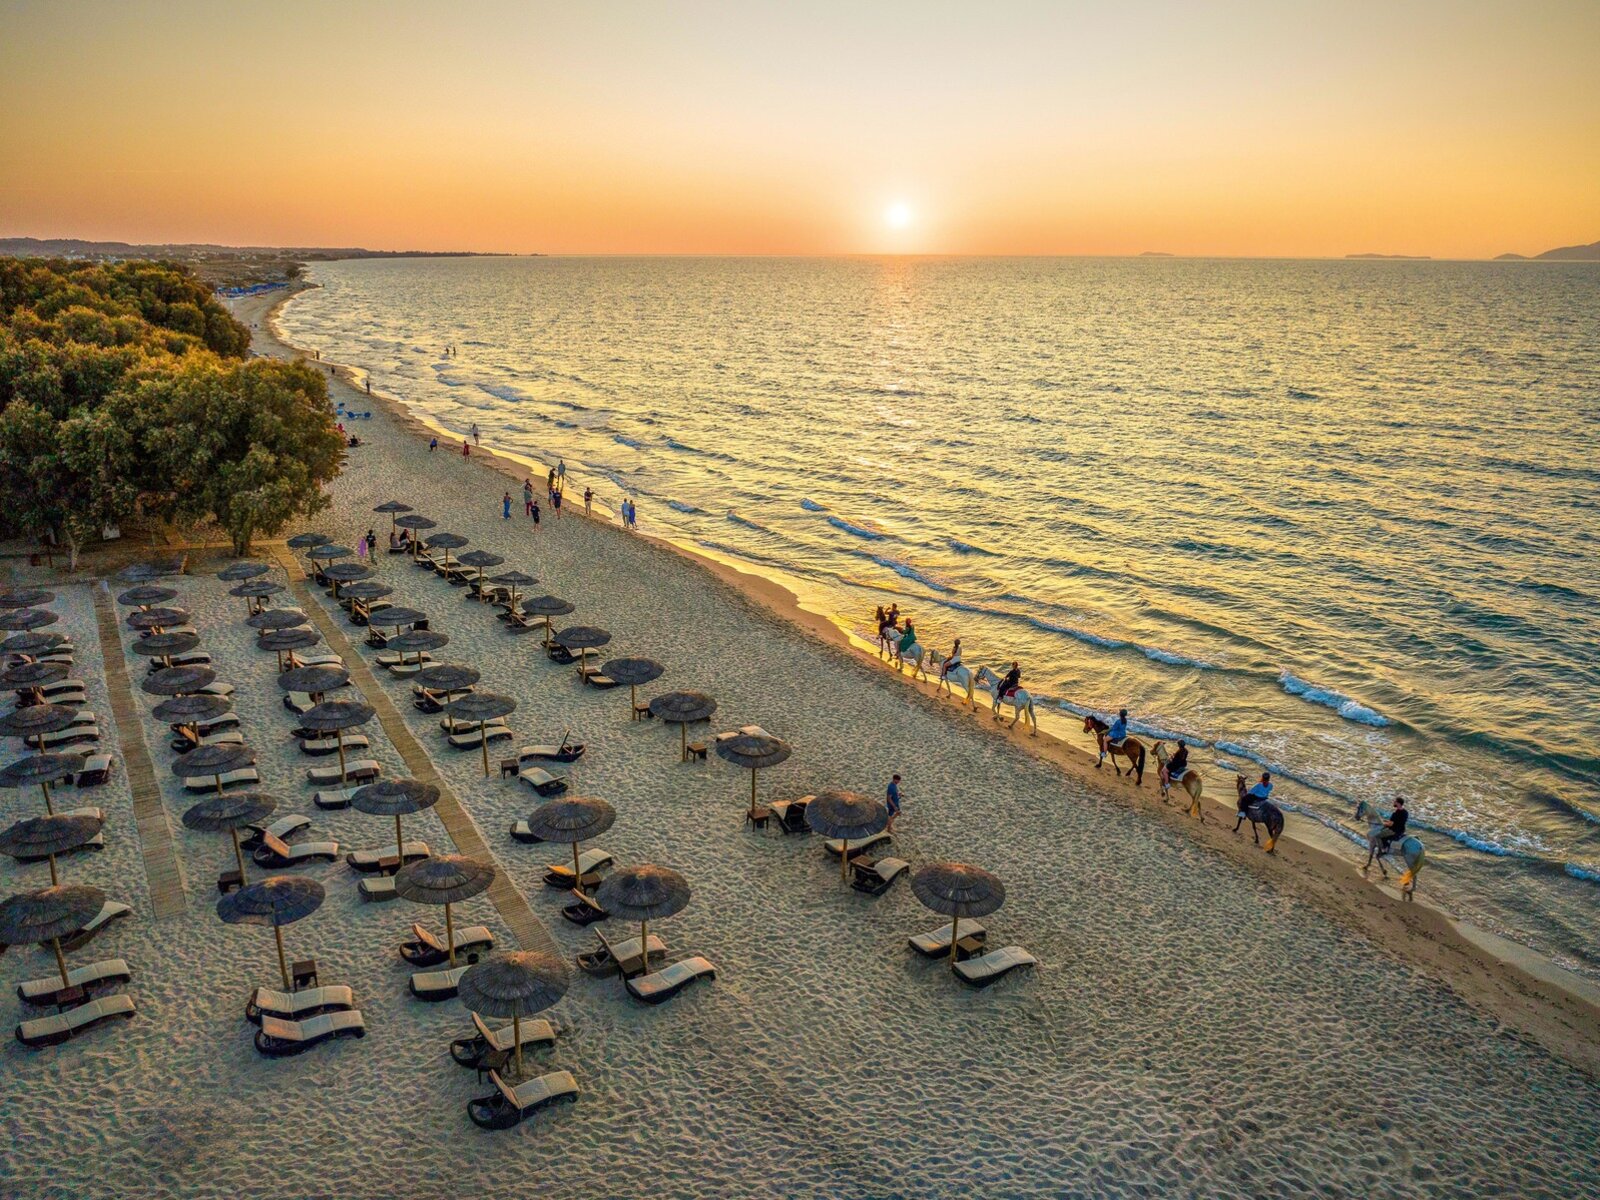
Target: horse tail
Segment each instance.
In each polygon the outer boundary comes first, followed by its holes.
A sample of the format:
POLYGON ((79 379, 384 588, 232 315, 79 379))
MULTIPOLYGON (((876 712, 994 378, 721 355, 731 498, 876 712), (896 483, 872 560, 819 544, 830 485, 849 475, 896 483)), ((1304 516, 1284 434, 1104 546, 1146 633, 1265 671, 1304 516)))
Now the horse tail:
POLYGON ((1264 849, 1266 853, 1272 853, 1275 847, 1276 842, 1283 831, 1285 822, 1282 811, 1274 805, 1268 804, 1263 804, 1265 821, 1269 835, 1268 841, 1264 849))
MULTIPOLYGON (((1191 793, 1190 816, 1199 816, 1203 821, 1203 809, 1201 803, 1203 788, 1203 778, 1197 770, 1188 774, 1193 777, 1194 787, 1191 793)), ((1188 775, 1184 781, 1187 790, 1188 775)))

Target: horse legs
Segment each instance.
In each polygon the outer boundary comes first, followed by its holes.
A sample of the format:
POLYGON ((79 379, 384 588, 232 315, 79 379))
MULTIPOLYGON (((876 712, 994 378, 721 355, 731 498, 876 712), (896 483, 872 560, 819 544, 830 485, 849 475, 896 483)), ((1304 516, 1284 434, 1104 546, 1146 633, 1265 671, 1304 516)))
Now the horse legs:
POLYGON ((1245 815, 1241 812, 1238 816, 1233 832, 1236 835, 1239 831, 1245 819, 1245 815))

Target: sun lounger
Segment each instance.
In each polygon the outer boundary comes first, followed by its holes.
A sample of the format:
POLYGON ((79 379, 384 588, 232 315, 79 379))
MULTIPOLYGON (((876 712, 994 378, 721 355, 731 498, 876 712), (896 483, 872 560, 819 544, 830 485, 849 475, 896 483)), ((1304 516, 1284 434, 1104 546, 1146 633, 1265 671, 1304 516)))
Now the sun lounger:
POLYGON ((364 874, 358 883, 358 892, 364 901, 373 902, 382 902, 398 898, 393 875, 364 874))
POLYGON ((575 1079, 569 1071, 559 1070, 525 1081, 515 1088, 510 1087, 496 1072, 490 1072, 490 1081, 496 1089, 490 1096, 468 1101, 469 1118, 479 1127, 487 1129, 503 1129, 513 1127, 541 1108, 558 1100, 575 1102, 580 1094, 575 1079))
POLYGON ((348 761, 342 778, 338 765, 308 768, 306 773, 308 781, 314 784, 347 785, 354 781, 369 782, 381 777, 381 766, 376 760, 368 759, 348 761))
POLYGON ((42 745, 43 750, 52 750, 90 742, 97 742, 100 738, 100 731, 97 725, 76 725, 51 733, 30 736, 27 740, 36 746, 42 745))
MULTIPOLYGON (((302 752, 311 756, 324 756, 338 753, 339 741, 332 737, 322 737, 315 740, 302 738, 298 744, 302 752)), ((369 748, 369 739, 363 734, 344 734, 343 745, 346 752, 369 748)))
POLYGON ((595 848, 581 852, 578 859, 578 869, 582 877, 575 881, 573 867, 569 865, 553 864, 548 866, 544 879, 547 886, 571 890, 578 883, 585 886, 598 882, 597 871, 615 862, 610 852, 595 848))
POLYGON ((397 678, 405 678, 417 674, 434 663, 430 655, 424 654, 420 663, 416 661, 413 654, 412 660, 401 664, 389 665, 387 668, 391 675, 397 678))
POLYGON ((248 1020, 259 1025, 265 1016, 286 1020, 301 1020, 327 1012, 354 1008, 353 990, 346 985, 316 987, 296 992, 283 992, 257 986, 247 1002, 245 1014, 248 1020))
MULTIPOLYGON (((471 1036, 454 1040, 450 1048, 451 1057, 462 1066, 476 1068, 486 1054, 515 1050, 518 1043, 516 1028, 510 1023, 498 1029, 491 1029, 477 1013, 471 1013, 475 1033, 471 1036)), ((556 1039, 555 1029, 547 1019, 536 1018, 520 1021, 520 1044, 524 1047, 555 1044, 556 1039)))
POLYGON ((325 1013, 302 1021, 287 1020, 263 1014, 260 1028, 254 1038, 257 1050, 266 1057, 281 1057, 300 1053, 319 1043, 337 1037, 364 1037, 366 1032, 361 1012, 354 1008, 325 1013))
POLYGON ((955 972, 964 982, 977 987, 985 987, 1016 969, 1036 965, 1038 960, 1019 946, 1009 946, 955 963, 955 972))
POLYGON ((519 770, 519 780, 538 794, 545 797, 558 795, 566 791, 568 787, 566 780, 536 767, 524 767, 519 770))
POLYGON ((235 691, 235 685, 222 681, 215 681, 197 690, 197 694, 215 695, 221 697, 231 697, 235 691))
MULTIPOLYGON (((416 939, 402 943, 399 949, 400 956, 415 967, 430 967, 448 960, 448 948, 444 939, 418 923, 411 927, 416 939)), ((458 958, 465 953, 475 962, 477 952, 491 949, 494 943, 493 933, 485 926, 480 925, 454 929, 454 945, 458 958)))
POLYGON ((61 692, 50 693, 45 696, 45 701, 53 704, 75 706, 81 706, 87 703, 87 694, 81 685, 76 688, 61 692))
MULTIPOLYGON (((579 968, 588 974, 596 976, 619 974, 626 977, 647 971, 647 964, 640 958, 640 940, 636 937, 612 943, 600 931, 596 931, 600 945, 598 949, 578 954, 575 960, 579 968)), ((664 942, 653 933, 649 938, 649 958, 654 961, 664 960, 666 953, 664 942)))
POLYGON ((175 735, 191 730, 202 737, 227 728, 238 728, 240 724, 239 714, 230 712, 222 714, 208 721, 191 725, 183 723, 169 725, 171 730, 175 735))
POLYGON ((524 844, 539 844, 544 840, 533 834, 528 820, 524 818, 516 821, 510 826, 510 836, 515 840, 524 844))
POLYGON ((723 742, 738 736, 745 735, 763 737, 772 737, 760 725, 749 725, 738 729, 715 734, 714 742, 723 742))
POLYGON ((113 763, 112 756, 104 754, 87 756, 83 769, 79 771, 74 781, 75 785, 80 788, 100 785, 106 783, 109 779, 113 763))
POLYGON ((267 826, 253 825, 247 827, 252 831, 240 841, 243 848, 253 849, 262 844, 263 838, 268 835, 278 839, 285 840, 310 826, 310 818, 302 814, 287 814, 267 826))
POLYGON ((576 761, 582 757, 586 748, 585 743, 566 741, 558 745, 526 745, 518 749, 518 762, 534 760, 552 761, 567 763, 576 761))
POLYGON ((359 785, 345 788, 321 790, 316 791, 313 796, 313 802, 319 809, 328 810, 335 810, 348 808, 355 792, 359 789, 359 785))
MULTIPOLYGON (((874 847, 889 845, 891 838, 886 831, 870 835, 858 841, 852 840, 848 843, 848 852, 851 860, 874 847)), ((829 839, 824 844, 826 852, 833 857, 839 857, 845 848, 845 842, 840 839, 829 839)))
POLYGON ((479 749, 482 744, 494 744, 501 741, 511 740, 513 736, 512 731, 504 726, 488 728, 486 732, 461 733, 446 736, 450 747, 460 750, 470 750, 479 749))
POLYGON ((580 926, 585 926, 608 919, 609 913, 604 909, 590 896, 580 892, 574 892, 574 902, 563 907, 561 914, 564 918, 580 926))
POLYGON ((446 733, 475 733, 482 727, 488 727, 491 731, 497 728, 507 728, 506 718, 502 717, 492 718, 486 721, 470 721, 456 720, 452 722, 449 717, 442 717, 439 722, 439 728, 446 733))
POLYGON ((87 991, 110 987, 129 981, 131 973, 127 963, 121 959, 100 960, 68 971, 68 985, 63 985, 59 974, 24 982, 17 987, 18 998, 28 1003, 40 1006, 51 1006, 57 1003, 58 996, 70 987, 82 987, 87 991))
POLYGON ((546 649, 547 656, 554 662, 561 665, 571 665, 577 661, 577 657, 571 651, 557 643, 552 641, 546 649))
MULTIPOLYGON (((912 949, 927 957, 939 957, 949 954, 952 930, 950 924, 944 924, 926 933, 909 938, 908 943, 912 949)), ((986 936, 985 927, 976 919, 962 919, 957 923, 956 932, 958 939, 971 938, 981 939, 986 936)))
POLYGON ((331 861, 338 857, 338 843, 334 841, 310 842, 292 846, 273 836, 263 836, 261 843, 253 852, 252 856, 257 865, 265 867, 277 867, 293 865, 310 860, 322 859, 331 861))
POLYGON ((41 685, 35 689, 47 699, 56 702, 55 698, 66 693, 76 692, 80 693, 86 691, 86 685, 82 680, 69 678, 41 685))
POLYGON ((851 885, 856 890, 872 896, 882 895, 903 874, 909 870, 909 863, 898 858, 885 857, 869 862, 853 859, 851 885))
POLYGON ((282 699, 282 703, 288 710, 298 715, 303 715, 316 705, 307 693, 287 692, 282 699))
POLYGON ((470 964, 463 964, 450 969, 417 972, 411 975, 408 985, 410 991, 418 999, 429 1002, 435 1002, 454 998, 457 994, 459 981, 470 964))
POLYGON ((16 1027, 16 1040, 32 1048, 41 1048, 60 1044, 97 1025, 117 1017, 131 1018, 136 1012, 132 998, 124 993, 94 1000, 63 1013, 23 1022, 16 1027))
MULTIPOLYGON (((63 952, 71 952, 80 949, 106 928, 112 921, 128 916, 132 910, 130 905, 122 902, 107 900, 103 904, 99 913, 79 931, 59 940, 63 952)), ((48 948, 50 943, 40 943, 41 947, 48 948)))
POLYGON ((615 688, 622 686, 620 682, 604 675, 599 668, 585 668, 580 671, 580 677, 584 683, 602 690, 615 688))
MULTIPOLYGON (((385 858, 393 859, 396 848, 392 845, 381 849, 355 851, 346 856, 347 865, 356 871, 365 873, 377 871, 385 858)), ((431 853, 427 843, 419 841, 407 841, 400 849, 403 863, 428 858, 431 853)))
POLYGON ((796 800, 771 802, 769 806, 779 829, 785 835, 811 832, 805 818, 807 808, 813 797, 809 795, 796 800))
POLYGON ((200 746, 227 745, 244 745, 243 733, 236 729, 225 729, 209 735, 203 735, 197 740, 184 735, 171 740, 170 747, 176 753, 186 753, 200 746))
MULTIPOLYGON (((230 786, 245 784, 259 784, 261 778, 255 767, 247 767, 224 773, 220 778, 221 786, 225 789, 230 786)), ((218 782, 217 777, 203 776, 184 779, 183 784, 186 790, 200 793, 215 792, 218 782)))
MULTIPOLYGON (((418 651, 407 652, 391 651, 380 653, 373 658, 377 665, 389 668, 405 665, 415 665, 418 657, 418 651)), ((424 665, 434 660, 430 653, 424 651, 419 654, 424 665)))
POLYGON ((292 652, 287 656, 291 667, 321 666, 344 667, 343 657, 335 653, 325 652, 310 654, 292 652))
POLYGON ((648 1004, 660 1004, 674 997, 691 983, 702 977, 715 978, 715 968, 707 959, 697 956, 671 964, 651 974, 625 979, 625 986, 631 996, 648 1004))
POLYGON ((185 653, 172 655, 165 659, 152 659, 147 673, 153 673, 157 670, 162 669, 169 664, 173 666, 209 666, 211 662, 211 657, 208 652, 200 651, 193 651, 185 653))

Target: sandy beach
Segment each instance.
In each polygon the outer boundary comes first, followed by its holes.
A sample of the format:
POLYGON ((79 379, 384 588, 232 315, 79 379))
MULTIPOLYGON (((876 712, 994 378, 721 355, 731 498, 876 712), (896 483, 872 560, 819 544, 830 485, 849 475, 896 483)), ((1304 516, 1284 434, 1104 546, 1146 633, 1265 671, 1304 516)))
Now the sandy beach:
MULTIPOLYGON (((364 905, 343 862, 296 868, 327 885, 323 910, 285 931, 293 956, 316 956, 321 982, 353 986, 369 1033, 278 1062, 257 1056, 242 1011, 248 991, 277 977, 269 931, 220 924, 212 880, 229 863, 226 838, 183 829, 184 792, 145 695, 138 729, 115 727, 95 613, 119 589, 18 567, 14 581, 50 579, 107 745, 138 738, 154 768, 186 888, 181 914, 155 921, 125 769, 80 801, 106 809, 106 850, 63 860, 63 880, 100 885, 135 912, 72 959, 126 958, 139 1015, 53 1050, 29 1051, 8 1039, 0 1096, 12 1134, 0 1152, 0 1177, 17 1197, 329 1195, 781 1196, 1577 1196, 1600 1190, 1600 1019, 1581 986, 1535 961, 1513 962, 1424 902, 1409 905, 1359 876, 1349 849, 1287 838, 1269 859, 1212 804, 1203 828, 1064 745, 1012 731, 897 679, 778 589, 599 520, 501 518, 503 491, 519 506, 524 464, 427 444, 425 425, 336 378, 333 396, 372 413, 324 512, 307 524, 345 545, 388 522, 372 506, 398 498, 577 605, 571 619, 611 631, 604 657, 639 653, 666 663, 665 678, 643 691, 706 690, 718 700, 715 731, 756 723, 795 745, 793 758, 760 778, 763 798, 788 798, 839 786, 879 796, 893 771, 905 775, 907 803, 892 852, 914 864, 956 858, 992 869, 1008 887, 1007 905, 987 920, 991 945, 1023 945, 1040 964, 978 992, 906 950, 905 937, 940 925, 902 881, 877 900, 847 890, 816 839, 746 829, 749 776, 718 760, 680 765, 676 730, 628 717, 626 691, 595 692, 438 577, 379 552, 379 577, 451 639, 434 657, 481 669, 483 689, 515 697, 514 745, 572 736, 589 744, 572 791, 610 800, 620 815, 601 843, 622 864, 656 861, 684 872, 695 892, 686 911, 655 926, 673 959, 704 954, 719 972, 659 1009, 632 1002, 616 981, 581 976, 550 1014, 561 1035, 536 1061, 575 1074, 582 1098, 500 1134, 477 1131, 464 1108, 487 1088, 449 1060, 448 1042, 471 1031, 462 1005, 413 1001, 396 948, 413 920, 441 928, 439 913, 401 902, 364 905)), ((170 580, 225 680, 278 811, 312 815, 311 837, 372 849, 393 832, 382 818, 313 809, 300 755, 266 655, 215 573, 227 560, 196 550, 188 577, 170 580)), ((570 959, 596 940, 558 914, 566 896, 540 882, 563 848, 515 844, 506 829, 536 803, 528 789, 443 744, 437 719, 411 707, 409 682, 377 671, 377 685, 405 722, 400 745, 375 721, 363 730, 387 777, 403 777, 408 743, 418 743, 542 925, 535 937, 570 959)), ((270 545, 256 551, 370 665, 358 631, 270 545)), ((501 911, 482 896, 458 906, 458 923, 487 924, 505 949, 518 941, 501 911)), ((50 972, 49 953, 14 947, 0 964, 5 988, 50 972)), ((272 297, 236 307, 263 353, 292 353, 267 334, 272 297)), ((4 894, 47 883, 46 868, 2 862, 4 894)), ((454 850, 439 817, 408 817, 406 836, 454 850)), ((119 647, 135 687, 146 670, 124 625, 119 647)), ((8 812, 33 813, 32 794, 8 794, 8 812)))

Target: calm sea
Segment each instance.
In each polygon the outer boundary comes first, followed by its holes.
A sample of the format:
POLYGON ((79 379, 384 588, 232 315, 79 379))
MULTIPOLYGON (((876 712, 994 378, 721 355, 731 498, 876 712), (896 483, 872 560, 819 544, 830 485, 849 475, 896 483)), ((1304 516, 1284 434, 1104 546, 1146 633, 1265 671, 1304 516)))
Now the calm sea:
POLYGON ((569 466, 569 489, 637 500, 642 528, 774 575, 853 632, 870 634, 872 609, 895 598, 939 649, 962 635, 968 663, 1020 661, 1052 729, 1086 745, 1076 713, 1129 707, 1138 730, 1195 741, 1212 796, 1230 795, 1232 773, 1270 766, 1296 819, 1352 832, 1355 800, 1407 794, 1429 855, 1422 888, 1462 915, 1600 976, 1600 366, 1600 268, 1594 265, 1155 260, 541 259, 348 261, 315 266, 316 289, 287 306, 282 322, 293 341, 370 372, 375 385, 458 435, 476 421, 486 443, 569 466))

